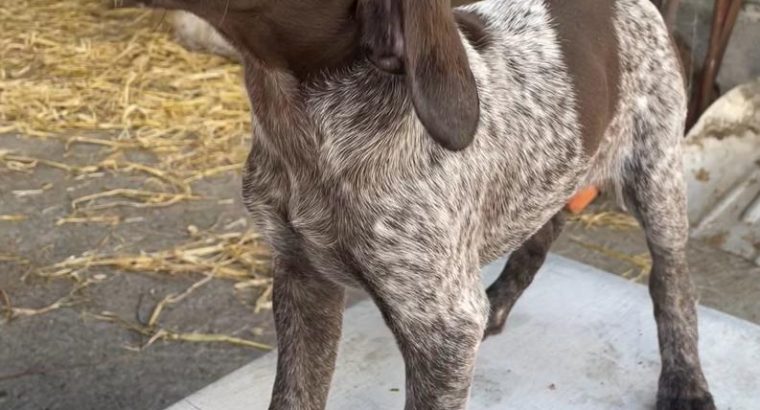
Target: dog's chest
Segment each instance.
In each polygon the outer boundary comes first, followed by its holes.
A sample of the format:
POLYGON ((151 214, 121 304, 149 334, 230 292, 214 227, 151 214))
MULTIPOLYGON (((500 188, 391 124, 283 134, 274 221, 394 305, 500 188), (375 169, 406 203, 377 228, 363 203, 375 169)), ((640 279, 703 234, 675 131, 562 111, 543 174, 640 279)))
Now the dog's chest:
POLYGON ((262 233, 277 252, 290 254, 295 250, 302 256, 319 272, 342 281, 351 281, 342 276, 351 269, 346 264, 346 243, 357 235, 358 224, 354 223, 356 205, 352 204, 350 196, 336 183, 331 183, 315 163, 291 163, 278 152, 269 151, 261 141, 255 141, 247 163, 243 178, 243 199, 258 231, 262 233))

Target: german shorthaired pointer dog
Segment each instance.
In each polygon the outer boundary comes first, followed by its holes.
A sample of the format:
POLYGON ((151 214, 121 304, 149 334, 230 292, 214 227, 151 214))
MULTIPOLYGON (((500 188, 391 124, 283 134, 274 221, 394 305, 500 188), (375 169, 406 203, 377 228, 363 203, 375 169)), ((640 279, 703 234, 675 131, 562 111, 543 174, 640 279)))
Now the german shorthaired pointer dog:
POLYGON ((145 0, 147 6, 188 11, 210 22, 241 54, 252 110, 254 136, 244 175, 243 196, 256 225, 273 247, 274 307, 279 356, 271 409, 324 409, 341 333, 345 286, 360 287, 372 296, 396 338, 406 364, 406 410, 466 408, 476 354, 484 336, 500 332, 513 304, 532 280, 562 224, 558 215, 565 202, 583 185, 609 183, 643 225, 653 261, 650 283, 662 359, 656 409, 715 409, 698 356, 696 299, 685 256, 688 229, 680 150, 686 107, 684 81, 676 51, 657 9, 647 0, 487 0, 452 10, 446 0, 145 0), (486 290, 479 277, 480 267, 511 250, 511 258, 500 278, 486 290))

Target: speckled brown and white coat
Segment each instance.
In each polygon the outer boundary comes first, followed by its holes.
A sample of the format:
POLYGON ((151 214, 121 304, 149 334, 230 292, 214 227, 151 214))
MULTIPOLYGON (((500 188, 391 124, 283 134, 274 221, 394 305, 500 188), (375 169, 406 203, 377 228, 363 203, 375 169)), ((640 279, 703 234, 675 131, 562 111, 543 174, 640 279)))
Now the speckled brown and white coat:
POLYGON ((654 262, 650 285, 659 333, 663 365, 657 397, 657 409, 715 409, 698 358, 695 295, 683 254, 688 231, 679 147, 686 110, 686 97, 677 56, 657 9, 646 0, 487 0, 451 11, 443 0, 228 0, 152 0, 151 6, 186 9, 208 20, 239 49, 245 66, 254 127, 253 146, 245 168, 243 195, 256 225, 274 249, 274 312, 278 336, 279 359, 271 409, 322 409, 325 405, 340 335, 345 286, 360 286, 372 296, 397 339, 406 363, 406 409, 465 409, 471 382, 475 356, 483 336, 500 332, 512 305, 531 281, 560 230, 562 205, 581 187, 590 183, 610 183, 644 226, 654 262), (513 254, 501 277, 487 291, 480 282, 479 267, 508 252, 513 254))

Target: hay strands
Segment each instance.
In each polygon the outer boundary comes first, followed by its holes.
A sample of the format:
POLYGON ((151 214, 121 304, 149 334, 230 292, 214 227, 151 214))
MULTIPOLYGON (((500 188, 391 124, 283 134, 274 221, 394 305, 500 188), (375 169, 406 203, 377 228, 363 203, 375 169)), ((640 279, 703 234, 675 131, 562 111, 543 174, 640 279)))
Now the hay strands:
POLYGON ((98 145, 115 150, 140 150, 151 154, 159 160, 158 168, 176 173, 184 178, 200 179, 199 171, 211 169, 227 171, 242 163, 245 157, 251 118, 247 99, 241 86, 242 68, 239 64, 216 56, 188 51, 173 40, 167 26, 159 21, 162 15, 151 10, 113 9, 100 0, 35 0, 24 2, 10 2, 2 8, 0 51, 0 121, 0 133, 17 133, 25 137, 60 139, 66 143, 98 145))
POLYGON ((17 264, 29 265, 30 261, 22 257, 15 255, 0 253, 0 263, 4 262, 19 263, 17 264))
MULTIPOLYGON (((14 170, 27 171, 37 167, 39 165, 43 165, 62 170, 77 176, 96 173, 106 170, 116 172, 129 172, 138 171, 163 181, 174 187, 176 191, 189 195, 193 193, 189 182, 204 178, 202 177, 191 177, 186 180, 178 177, 169 172, 155 167, 140 163, 118 160, 112 158, 104 160, 95 165, 79 166, 70 165, 62 162, 22 155, 16 155, 6 151, 0 151, 0 162, 5 163, 8 168, 14 170)), ((222 168, 225 171, 234 169, 240 166, 227 166, 222 168)), ((210 170, 211 175, 222 171, 210 170)), ((203 171, 199 175, 207 175, 208 171, 203 171)))
POLYGON ((129 255, 85 255, 71 258, 42 269, 36 273, 40 276, 50 278, 68 277, 84 270, 106 267, 128 272, 144 273, 148 272, 168 274, 172 275, 198 273, 206 273, 218 278, 234 280, 239 282, 254 279, 271 280, 256 273, 265 270, 268 252, 259 242, 259 237, 251 231, 208 235, 204 238, 180 245, 172 249, 129 255))
POLYGON ((591 229, 601 227, 605 227, 617 230, 626 230, 637 229, 639 225, 635 218, 625 213, 613 211, 600 211, 602 212, 586 213, 571 216, 571 221, 581 223, 586 229, 591 229))
MULTIPOLYGON (((151 208, 167 207, 188 200, 202 199, 193 193, 190 182, 204 178, 206 174, 201 173, 199 178, 192 177, 187 180, 178 177, 169 172, 145 164, 111 159, 107 159, 95 165, 79 167, 55 161, 27 156, 11 154, 7 152, 0 152, 0 162, 4 162, 9 169, 28 172, 39 165, 44 165, 63 170, 76 176, 93 175, 105 170, 116 172, 140 172, 157 179, 173 187, 173 192, 167 192, 136 189, 119 188, 87 195, 72 200, 72 208, 77 211, 87 210, 94 211, 118 207, 151 208), (104 199, 115 199, 109 202, 99 202, 104 199)), ((65 218, 57 224, 92 222, 116 224, 112 218, 104 217, 100 220, 86 219, 77 214, 69 218, 65 218)), ((13 191, 17 197, 38 195, 53 187, 49 185, 40 189, 19 191, 13 191)), ((12 219, 6 215, 4 220, 1 216, 0 221, 12 219)), ((224 167, 225 172, 232 167, 224 167)))
POLYGON ((21 214, 2 214, 4 215, 0 215, 0 222, 18 222, 23 221, 28 219, 27 215, 21 214))
POLYGON ((7 299, 7 304, 4 308, 8 314, 7 318, 9 321, 20 317, 30 317, 45 314, 58 309, 75 305, 77 303, 71 296, 67 295, 46 306, 39 308, 31 308, 13 307, 7 299))
POLYGON ((192 194, 182 193, 178 194, 163 192, 123 188, 119 188, 108 191, 87 195, 77 198, 72 201, 72 205, 75 210, 85 210, 94 211, 120 207, 149 208, 167 207, 178 203, 185 200, 196 199, 201 198, 192 194), (104 198, 122 198, 127 200, 100 203, 95 201, 104 198))
POLYGON ((110 216, 106 215, 100 216, 96 215, 94 216, 74 216, 64 217, 57 220, 55 225, 59 226, 67 224, 89 224, 91 223, 109 225, 114 226, 120 224, 122 219, 118 216, 110 216))
POLYGON ((175 304, 181 301, 191 294, 192 292, 206 284, 213 278, 213 275, 208 275, 192 285, 182 293, 176 294, 169 294, 158 303, 157 303, 152 312, 148 321, 147 326, 152 328, 156 326, 161 313, 166 306, 171 304, 175 304))
POLYGON ((87 316, 97 320, 113 323, 121 326, 126 329, 137 333, 148 338, 147 342, 140 346, 138 350, 147 348, 159 340, 168 341, 177 341, 197 343, 223 343, 241 347, 267 351, 272 350, 273 346, 251 340, 222 334, 217 334, 190 332, 177 332, 170 330, 157 327, 151 327, 142 325, 125 320, 110 312, 104 312, 100 314, 86 313, 87 316))
POLYGON ((4 163, 8 169, 19 171, 28 171, 40 165, 44 165, 74 174, 82 174, 95 172, 100 169, 96 166, 79 167, 66 164, 61 162, 27 156, 13 154, 7 151, 0 151, 0 162, 4 163))
MULTIPOLYGON (((586 242, 576 237, 570 237, 572 242, 610 258, 616 259, 625 262, 639 270, 638 275, 631 280, 637 281, 648 276, 652 266, 651 256, 647 252, 640 254, 632 255, 600 245, 586 242)), ((630 279, 630 274, 622 275, 630 279)))
POLYGON ((40 308, 36 308, 14 307, 11 303, 10 297, 4 290, 0 290, 0 294, 4 303, 3 310, 5 311, 7 320, 10 321, 17 318, 24 317, 29 317, 41 315, 63 308, 70 307, 80 303, 83 301, 78 294, 84 289, 93 284, 102 281, 103 277, 88 278, 71 289, 68 294, 49 304, 40 308))

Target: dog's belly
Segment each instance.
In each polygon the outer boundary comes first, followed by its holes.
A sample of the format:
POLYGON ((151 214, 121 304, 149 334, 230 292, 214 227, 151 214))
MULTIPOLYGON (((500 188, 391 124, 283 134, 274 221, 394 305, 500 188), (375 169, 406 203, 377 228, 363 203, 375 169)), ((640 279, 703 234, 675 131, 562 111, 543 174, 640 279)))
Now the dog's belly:
POLYGON ((526 241, 555 215, 560 211, 573 191, 576 184, 572 184, 572 186, 562 187, 555 192, 530 192, 543 201, 533 201, 527 197, 522 203, 530 203, 523 208, 511 209, 507 208, 483 210, 482 239, 479 253, 481 265, 485 265, 516 249, 526 241))

